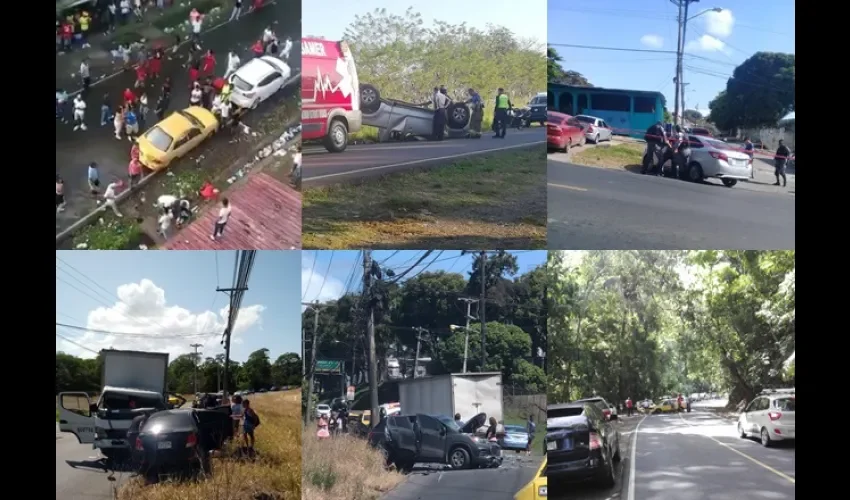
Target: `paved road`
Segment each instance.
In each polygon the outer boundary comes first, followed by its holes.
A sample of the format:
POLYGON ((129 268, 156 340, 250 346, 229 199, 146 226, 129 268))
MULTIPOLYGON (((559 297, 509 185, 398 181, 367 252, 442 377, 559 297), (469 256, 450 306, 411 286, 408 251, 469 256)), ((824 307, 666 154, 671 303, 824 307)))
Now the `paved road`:
POLYGON ((624 171, 582 166, 549 158, 548 167, 548 247, 554 249, 697 249, 713 248, 736 249, 795 249, 795 196, 786 192, 756 192, 737 187, 730 189, 714 183, 695 184, 673 179, 644 176, 624 171))
POLYGON ((442 142, 419 141, 349 146, 345 152, 337 154, 327 152, 320 146, 313 145, 306 148, 303 169, 303 183, 311 185, 324 184, 351 180, 371 175, 386 174, 391 172, 430 165, 455 162, 464 157, 509 150, 539 144, 541 151, 545 146, 545 129, 538 127, 519 131, 509 130, 505 139, 495 139, 488 134, 479 139, 448 139, 442 142))
MULTIPOLYGON (((100 128, 100 109, 104 94, 109 94, 111 103, 120 104, 122 91, 133 84, 135 74, 129 72, 93 85, 86 100, 88 106, 86 117, 87 131, 72 131, 72 125, 56 122, 56 173, 62 176, 66 183, 67 210, 57 216, 56 231, 60 231, 96 207, 87 192, 86 167, 92 160, 98 163, 102 181, 109 182, 117 178, 126 179, 130 142, 115 140, 112 123, 100 128)), ((292 0, 278 0, 277 2, 203 35, 202 39, 203 47, 214 50, 217 59, 216 74, 221 77, 226 69, 228 51, 235 49, 243 60, 250 58, 250 45, 259 37, 266 26, 272 25, 280 37, 290 36, 297 41, 301 36, 300 5, 292 0), (292 8, 299 9, 297 18, 292 8)), ((186 57, 186 46, 176 55, 168 54, 172 59, 163 61, 163 75, 172 77, 172 89, 171 110, 188 107, 188 70, 181 67, 186 57)), ((247 115, 243 122, 249 127, 282 100, 275 97, 247 115)), ((289 60, 294 70, 300 71, 300 44, 295 43, 289 60)), ((161 80, 149 86, 149 103, 152 108, 161 91, 161 80)), ((227 138, 213 137, 210 148, 226 147, 227 138)), ((208 151, 204 155, 213 170, 217 166, 215 156, 208 151)), ((156 122, 155 114, 148 117, 148 127, 156 122)), ((180 162, 176 162, 171 168, 179 167, 180 162)), ((231 162, 229 158, 220 161, 231 162)), ((69 121, 71 106, 69 102, 69 121)))
POLYGON ((114 474, 115 481, 109 481, 110 472, 104 470, 98 459, 98 452, 92 449, 90 444, 86 445, 80 444, 75 436, 69 433, 60 433, 57 424, 56 435, 56 498, 64 500, 88 500, 97 499, 110 500, 114 498, 112 491, 129 478, 129 474, 120 472, 114 474))
POLYGON ((529 457, 508 452, 502 466, 496 469, 480 469, 456 471, 422 467, 416 469, 407 477, 405 482, 383 497, 382 500, 424 500, 428 499, 453 500, 512 500, 515 493, 531 480, 542 462, 540 457, 529 457))
POLYGON ((696 410, 691 413, 683 413, 676 415, 653 415, 646 418, 636 416, 630 426, 638 424, 636 436, 624 432, 620 450, 626 453, 617 476, 617 485, 612 489, 603 489, 589 485, 579 486, 553 485, 550 479, 549 492, 555 499, 568 498, 576 500, 662 500, 673 497, 683 500, 788 500, 795 498, 795 448, 793 444, 781 444, 774 448, 764 448, 758 442, 737 437, 733 420, 717 417, 713 412, 696 410))

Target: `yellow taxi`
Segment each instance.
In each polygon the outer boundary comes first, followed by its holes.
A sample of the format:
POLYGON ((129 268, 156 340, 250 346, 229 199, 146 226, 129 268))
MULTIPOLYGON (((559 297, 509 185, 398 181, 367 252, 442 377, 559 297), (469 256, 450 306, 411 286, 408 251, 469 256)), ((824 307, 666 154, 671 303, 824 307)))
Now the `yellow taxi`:
POLYGON ((527 484, 514 496, 514 500, 538 500, 547 498, 548 490, 546 471, 547 461, 545 456, 543 462, 532 480, 527 484))
POLYGON ((674 399, 666 399, 657 404, 655 410, 664 413, 673 412, 677 411, 678 407, 678 402, 674 399))
POLYGON ((183 156, 196 147, 216 131, 219 125, 218 120, 212 112, 200 106, 193 106, 174 112, 151 128, 138 139, 141 163, 151 170, 157 171, 165 168, 175 159, 183 156))

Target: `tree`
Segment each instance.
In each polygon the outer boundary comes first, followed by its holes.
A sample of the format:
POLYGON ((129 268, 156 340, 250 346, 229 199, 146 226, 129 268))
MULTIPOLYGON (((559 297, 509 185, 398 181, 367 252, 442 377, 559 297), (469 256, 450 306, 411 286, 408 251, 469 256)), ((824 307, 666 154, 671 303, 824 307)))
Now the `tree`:
POLYGON ((563 59, 556 49, 551 46, 547 46, 547 82, 560 82, 564 76, 564 71, 561 65, 563 59))
POLYGON ((271 375, 273 384, 277 386, 295 386, 300 385, 303 378, 302 371, 302 364, 301 357, 295 353, 286 353, 279 356, 272 365, 271 375))
POLYGON ((719 128, 728 130, 739 127, 746 127, 750 128, 766 126, 772 127, 787 113, 795 109, 795 54, 764 52, 757 52, 734 69, 732 77, 728 79, 725 91, 720 93, 709 105, 711 111, 710 118, 719 128))
POLYGON ((502 86, 516 103, 533 96, 546 84, 542 72, 544 61, 541 48, 535 42, 518 38, 506 28, 499 26, 489 26, 485 31, 470 27, 463 23, 459 25, 437 20, 433 28, 425 28, 421 14, 408 7, 403 15, 389 14, 384 8, 356 16, 345 32, 344 38, 349 42, 358 63, 359 81, 375 85, 384 96, 411 102, 422 102, 436 85, 445 85, 453 98, 463 100, 469 87, 480 91, 485 99, 502 86))
POLYGON ((244 380, 248 383, 248 388, 255 389, 268 388, 272 385, 272 368, 269 356, 269 350, 265 348, 254 351, 249 355, 247 360, 243 365, 244 380))
POLYGON ((698 110, 689 109, 682 112, 685 119, 695 123, 701 122, 704 118, 702 114, 698 110))
POLYGON ((671 123, 672 121, 672 115, 665 106, 663 109, 663 121, 666 123, 671 123))

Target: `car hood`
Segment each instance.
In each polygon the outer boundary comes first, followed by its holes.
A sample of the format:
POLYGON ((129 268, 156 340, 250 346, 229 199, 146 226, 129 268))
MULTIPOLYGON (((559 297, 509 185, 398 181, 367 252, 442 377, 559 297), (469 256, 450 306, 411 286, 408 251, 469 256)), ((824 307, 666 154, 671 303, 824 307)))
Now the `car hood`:
POLYGON ((487 421, 487 415, 484 413, 480 413, 471 418, 461 429, 462 433, 470 434, 474 434, 476 430, 485 425, 487 421))

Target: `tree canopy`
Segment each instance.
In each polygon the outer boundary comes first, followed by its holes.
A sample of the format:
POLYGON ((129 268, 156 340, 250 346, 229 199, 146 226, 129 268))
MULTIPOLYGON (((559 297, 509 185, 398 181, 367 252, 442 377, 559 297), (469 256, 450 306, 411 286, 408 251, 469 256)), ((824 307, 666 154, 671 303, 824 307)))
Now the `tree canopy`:
POLYGON ((551 46, 547 46, 547 81, 553 83, 558 83, 568 85, 588 87, 594 87, 580 72, 570 70, 565 70, 562 65, 563 61, 563 57, 559 54, 557 50, 551 46))
POLYGON ((794 383, 794 365, 787 362, 795 351, 795 255, 793 251, 593 251, 581 253, 553 252, 550 256, 549 359, 549 402, 558 402, 598 394, 613 402, 631 399, 658 398, 667 393, 729 391, 730 405, 752 397, 763 388, 794 383))
MULTIPOLYGON (((230 374, 229 389, 253 389, 268 388, 272 386, 297 386, 301 384, 302 374, 302 363, 299 353, 286 353, 279 356, 272 362, 266 348, 252 352, 245 363, 240 363, 231 360, 229 370, 230 374)), ((56 392, 71 391, 99 392, 101 388, 101 372, 103 364, 100 354, 94 358, 81 358, 61 352, 56 352, 56 392)), ((176 393, 185 394, 194 393, 195 353, 189 353, 177 357, 170 362, 168 376, 168 391, 176 393)), ((216 356, 197 360, 198 391, 203 392, 217 392, 223 375, 224 353, 216 356)))
POLYGON ((436 21, 433 28, 425 28, 421 14, 408 7, 403 15, 390 14, 384 8, 356 16, 345 32, 344 39, 349 42, 357 62, 359 82, 375 85, 383 96, 410 102, 424 102, 435 86, 445 85, 453 99, 465 99, 467 89, 471 87, 479 91, 485 100, 494 96, 498 88, 504 88, 514 102, 521 102, 546 88, 542 70, 544 62, 542 50, 535 41, 518 38, 506 27, 490 25, 484 30, 473 28, 464 23, 454 24, 444 21, 436 21))
MULTIPOLYGON (((417 334, 413 327, 428 329, 427 333, 421 335, 420 357, 431 357, 433 361, 428 368, 431 374, 460 372, 462 367, 465 333, 462 329, 452 329, 450 325, 465 326, 466 304, 457 299, 468 297, 475 299, 479 296, 481 283, 479 260, 470 255, 474 265, 468 275, 444 271, 424 271, 403 281, 394 281, 390 273, 377 273, 382 278, 372 286, 375 296, 367 297, 354 293, 346 294, 338 300, 326 303, 319 314, 319 338, 317 359, 344 360, 348 371, 353 357, 356 368, 355 383, 365 383, 368 371, 365 302, 372 301, 375 306, 375 324, 378 371, 384 379, 386 372, 386 360, 389 355, 398 358, 403 371, 412 371, 404 362, 415 357, 417 334)), ((487 362, 484 371, 501 371, 504 375, 504 382, 525 393, 541 393, 545 391, 544 357, 546 349, 545 290, 545 265, 519 276, 515 255, 505 252, 498 252, 488 256, 485 279, 487 290, 486 311, 487 331, 486 340, 487 362)), ((480 324, 473 321, 470 325, 468 371, 481 371, 480 324)), ((314 311, 307 309, 302 320, 306 339, 313 339, 314 311)), ((479 313, 473 303, 472 315, 479 318, 479 313)))
POLYGON ((725 90, 719 93, 716 98, 709 103, 710 113, 709 119, 720 129, 729 130, 741 127, 750 127, 775 126, 784 115, 795 109, 795 54, 758 52, 736 67, 731 78, 728 79, 725 90))

